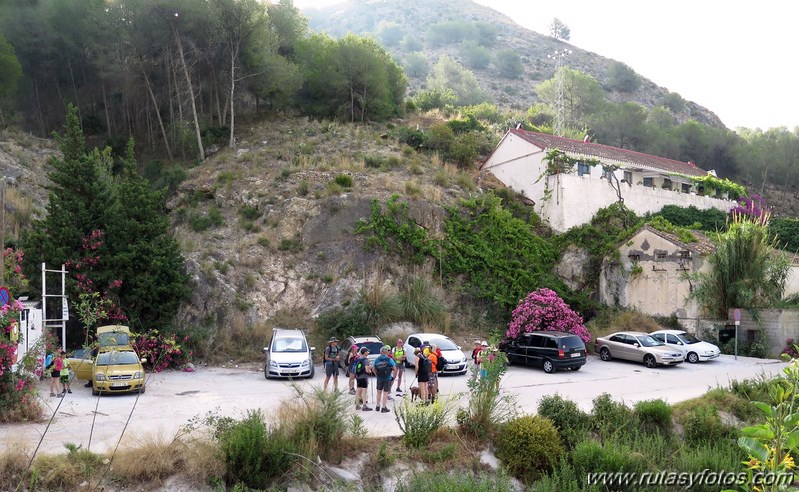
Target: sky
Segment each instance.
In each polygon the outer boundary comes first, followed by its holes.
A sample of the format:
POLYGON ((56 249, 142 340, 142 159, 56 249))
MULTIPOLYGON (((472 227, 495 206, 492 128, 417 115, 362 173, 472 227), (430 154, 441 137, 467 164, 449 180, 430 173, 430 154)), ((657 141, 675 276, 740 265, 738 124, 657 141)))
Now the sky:
MULTIPOLYGON (((625 63, 642 76, 716 113, 725 125, 731 128, 744 127, 765 129, 782 126, 792 129, 799 126, 799 56, 795 53, 799 46, 799 2, 792 0, 762 0, 745 2, 740 0, 674 0, 670 2, 655 2, 640 0, 546 0, 474 0, 507 15, 520 25, 543 34, 549 34, 549 26, 556 16, 571 29, 570 44, 625 63)), ((295 0, 295 5, 301 8, 340 3, 334 0, 295 0)))

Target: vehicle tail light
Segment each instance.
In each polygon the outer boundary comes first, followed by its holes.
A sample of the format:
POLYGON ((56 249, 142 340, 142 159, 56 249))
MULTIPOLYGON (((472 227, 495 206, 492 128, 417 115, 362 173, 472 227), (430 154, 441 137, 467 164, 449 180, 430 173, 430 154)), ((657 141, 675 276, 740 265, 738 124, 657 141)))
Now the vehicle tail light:
POLYGON ((558 356, 560 358, 565 358, 565 353, 563 349, 559 349, 558 356))

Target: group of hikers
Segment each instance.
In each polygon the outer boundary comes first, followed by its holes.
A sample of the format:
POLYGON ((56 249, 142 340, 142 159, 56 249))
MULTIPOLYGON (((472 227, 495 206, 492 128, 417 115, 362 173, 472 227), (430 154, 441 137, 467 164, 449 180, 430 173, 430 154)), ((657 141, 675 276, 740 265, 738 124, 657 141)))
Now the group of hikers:
MULTIPOLYGON (((355 395, 356 410, 373 411, 368 405, 369 397, 369 377, 374 376, 376 381, 375 410, 384 413, 390 412, 387 405, 392 398, 392 388, 396 382, 396 395, 400 397, 405 395, 403 383, 406 359, 404 343, 400 337, 394 347, 387 345, 380 347, 380 353, 373 361, 369 359, 370 352, 369 348, 352 345, 344 357, 345 374, 348 379, 349 394, 355 395)), ((410 386, 412 401, 418 396, 423 404, 429 404, 434 402, 439 391, 438 384, 438 376, 444 369, 447 362, 438 346, 424 341, 421 347, 413 349, 416 360, 414 371, 414 378, 410 386)), ((335 391, 338 391, 338 379, 341 356, 337 338, 331 336, 324 352, 325 378, 323 388, 326 392, 332 377, 335 391)), ((475 347, 472 352, 472 360, 478 367, 489 346, 486 342, 475 341, 475 347)))
POLYGON ((50 397, 62 397, 67 393, 71 394, 70 377, 70 364, 65 351, 61 350, 53 354, 48 354, 45 363, 45 375, 50 375, 50 397))

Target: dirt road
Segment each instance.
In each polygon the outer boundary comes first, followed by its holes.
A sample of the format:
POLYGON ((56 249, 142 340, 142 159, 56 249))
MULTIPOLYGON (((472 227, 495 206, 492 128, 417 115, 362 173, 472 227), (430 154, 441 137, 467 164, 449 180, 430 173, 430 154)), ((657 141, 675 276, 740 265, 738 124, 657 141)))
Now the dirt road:
MULTIPOLYGON (((170 372, 149 375, 146 393, 138 398, 136 394, 93 397, 90 389, 78 384, 74 385, 72 394, 63 398, 41 397, 49 417, 55 415, 42 443, 42 451, 49 453, 64 451, 64 443, 74 443, 98 452, 113 449, 119 441, 129 415, 130 421, 121 440, 121 447, 129 445, 142 435, 171 439, 192 417, 203 417, 209 412, 236 417, 243 415, 248 409, 260 409, 269 417, 282 401, 295 397, 290 382, 265 380, 259 368, 200 368, 194 373, 170 372)), ((590 410, 592 400, 604 391, 629 404, 642 400, 662 398, 671 403, 699 396, 716 385, 726 386, 730 380, 750 378, 762 374, 777 374, 786 364, 775 361, 739 357, 736 362, 731 356, 724 356, 714 361, 692 365, 686 363, 676 367, 648 369, 642 365, 618 361, 603 362, 593 356, 579 372, 567 371, 548 375, 539 369, 511 366, 502 383, 504 389, 517 396, 521 412, 534 412, 541 396, 557 393, 576 402, 585 410, 590 410)), ((47 427, 46 423, 0 425, 0 448, 35 448, 47 427)), ((371 435, 400 435, 393 413, 360 412, 371 435)), ((465 401, 467 376, 439 378, 442 394, 465 401)), ((318 367, 315 379, 298 382, 303 387, 322 384, 323 378, 318 367)), ((40 394, 48 396, 47 380, 40 383, 40 394)), ((342 375, 341 386, 347 387, 342 375)))

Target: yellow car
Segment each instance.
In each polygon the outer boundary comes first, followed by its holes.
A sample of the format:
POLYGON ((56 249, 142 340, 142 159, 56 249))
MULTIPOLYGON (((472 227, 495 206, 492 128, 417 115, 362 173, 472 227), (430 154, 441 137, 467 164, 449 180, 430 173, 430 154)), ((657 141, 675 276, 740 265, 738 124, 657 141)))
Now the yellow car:
POLYGON ((82 349, 74 352, 70 358, 70 366, 74 372, 76 379, 90 381, 92 385, 92 395, 98 395, 102 393, 145 392, 145 372, 142 364, 146 359, 140 360, 133 348, 127 344, 118 344, 123 341, 127 342, 130 333, 127 327, 119 325, 98 328, 98 338, 101 344, 96 353, 96 358, 91 349, 82 349))

